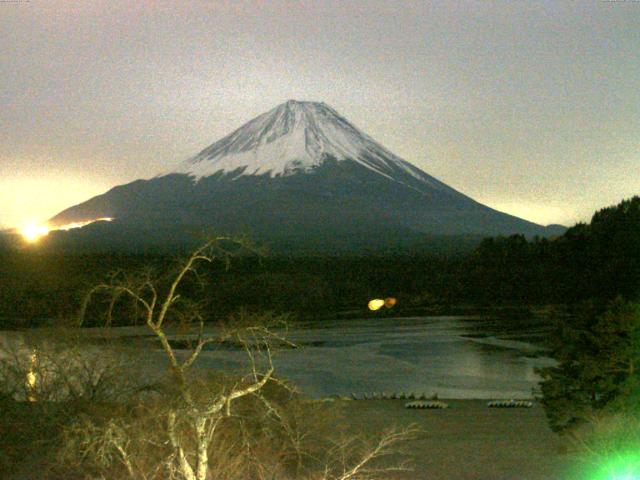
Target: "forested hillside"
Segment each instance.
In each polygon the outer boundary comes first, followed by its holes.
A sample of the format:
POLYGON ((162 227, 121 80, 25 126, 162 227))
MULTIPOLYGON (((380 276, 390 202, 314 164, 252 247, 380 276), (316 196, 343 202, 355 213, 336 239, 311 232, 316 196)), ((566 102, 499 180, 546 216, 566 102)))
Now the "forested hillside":
MULTIPOLYGON (((577 303, 590 299, 605 302, 619 295, 631 299, 636 298, 640 290, 640 197, 635 197, 595 213, 589 224, 577 224, 555 239, 536 239, 529 241, 520 235, 485 239, 472 254, 434 254, 418 253, 329 256, 245 256, 232 259, 229 268, 212 271, 206 286, 211 317, 218 317, 241 308, 295 313, 299 317, 321 318, 343 313, 356 316, 366 314, 366 303, 370 298, 392 296, 398 299, 396 306, 385 314, 444 312, 460 306, 477 307, 522 306, 577 303)), ((55 254, 40 253, 36 248, 20 249, 0 248, 0 315, 5 326, 14 323, 31 324, 74 314, 86 289, 115 271, 128 271, 148 266, 160 271, 168 269, 175 259, 167 255, 55 254)))

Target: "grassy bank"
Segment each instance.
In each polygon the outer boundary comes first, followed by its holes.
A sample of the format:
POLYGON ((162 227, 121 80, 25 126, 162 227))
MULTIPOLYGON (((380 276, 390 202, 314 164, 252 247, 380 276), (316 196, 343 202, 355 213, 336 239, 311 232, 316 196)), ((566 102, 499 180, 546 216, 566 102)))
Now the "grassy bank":
POLYGON ((488 408, 483 400, 446 400, 450 408, 443 410, 416 410, 404 409, 404 400, 371 400, 367 401, 340 401, 335 403, 344 410, 345 428, 353 432, 373 435, 393 425, 407 425, 414 424, 422 431, 406 450, 413 456, 414 471, 398 477, 403 478, 439 480, 525 480, 553 480, 565 478, 564 473, 572 460, 571 456, 563 453, 563 444, 560 438, 549 429, 541 406, 534 403, 533 408, 513 409, 488 408))

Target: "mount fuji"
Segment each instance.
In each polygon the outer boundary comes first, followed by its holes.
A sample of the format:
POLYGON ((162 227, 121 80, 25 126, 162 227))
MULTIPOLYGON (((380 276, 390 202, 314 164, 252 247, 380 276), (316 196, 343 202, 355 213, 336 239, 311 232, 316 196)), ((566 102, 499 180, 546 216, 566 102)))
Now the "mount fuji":
POLYGON ((244 235, 282 249, 297 248, 335 251, 408 245, 433 236, 480 236, 517 233, 544 236, 559 233, 558 228, 542 226, 489 208, 446 185, 388 150, 364 133, 326 104, 290 100, 257 117, 164 174, 119 186, 63 211, 49 220, 50 225, 85 224, 95 219, 110 218, 111 222, 98 222, 64 234, 75 243, 97 242, 108 243, 113 247, 154 246, 179 246, 191 242, 198 231, 244 235))

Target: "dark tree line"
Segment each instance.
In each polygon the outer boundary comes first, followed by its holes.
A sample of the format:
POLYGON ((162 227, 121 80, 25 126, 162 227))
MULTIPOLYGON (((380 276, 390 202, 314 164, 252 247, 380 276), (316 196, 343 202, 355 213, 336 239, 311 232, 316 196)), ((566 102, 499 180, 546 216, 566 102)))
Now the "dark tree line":
POLYGON ((530 242, 520 235, 503 238, 485 239, 465 264, 469 276, 465 295, 476 302, 501 303, 512 302, 528 304, 544 303, 569 304, 591 300, 608 301, 619 295, 634 299, 640 292, 640 197, 634 197, 615 206, 602 209, 595 213, 589 224, 580 223, 568 229, 564 235, 552 240, 537 238, 530 242))
MULTIPOLYGON (((416 252, 331 256, 248 256, 235 259, 229 269, 218 266, 216 286, 206 293, 212 317, 224 315, 242 308, 259 311, 292 312, 301 317, 322 318, 345 312, 355 315, 366 315, 366 304, 370 298, 393 296, 399 300, 391 313, 443 312, 458 306, 523 306, 558 304, 576 304, 590 300, 605 304, 619 295, 629 299, 638 296, 640 281, 640 196, 596 212, 589 224, 577 224, 555 239, 526 239, 520 235, 484 239, 472 253, 450 255, 416 252)), ((112 272, 129 270, 144 266, 162 270, 175 259, 166 255, 37 253, 37 249, 16 250, 0 249, 0 321, 6 326, 11 319, 20 319, 28 324, 70 315, 77 310, 86 286, 101 280, 112 272)))

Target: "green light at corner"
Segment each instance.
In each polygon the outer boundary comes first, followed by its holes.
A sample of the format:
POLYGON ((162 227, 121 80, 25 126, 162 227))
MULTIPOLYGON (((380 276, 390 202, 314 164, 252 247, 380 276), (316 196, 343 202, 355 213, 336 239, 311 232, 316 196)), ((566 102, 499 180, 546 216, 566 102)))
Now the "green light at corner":
POLYGON ((585 478, 585 480, 640 480, 640 451, 632 451, 634 452, 621 453, 610 457, 596 467, 593 473, 585 478))

